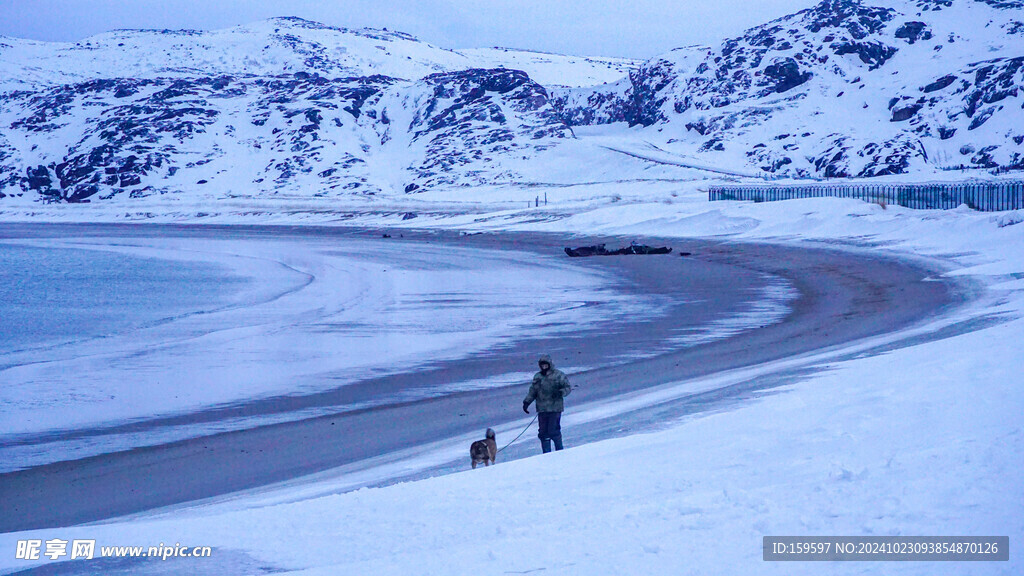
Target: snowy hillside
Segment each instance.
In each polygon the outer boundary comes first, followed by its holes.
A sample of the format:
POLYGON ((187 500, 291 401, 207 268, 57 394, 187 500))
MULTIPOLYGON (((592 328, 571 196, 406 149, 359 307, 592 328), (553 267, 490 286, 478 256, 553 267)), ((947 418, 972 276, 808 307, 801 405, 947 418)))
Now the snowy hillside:
POLYGON ((25 206, 41 201, 122 201, 166 194, 208 198, 403 194, 441 187, 572 184, 631 180, 760 177, 822 178, 892 176, 941 179, 964 176, 950 171, 964 166, 987 178, 992 171, 1024 169, 1024 4, 1016 0, 888 0, 884 6, 850 0, 825 0, 818 5, 755 28, 711 48, 684 47, 634 67, 629 60, 574 57, 501 49, 446 51, 397 32, 339 29, 295 18, 280 18, 220 31, 114 31, 71 45, 0 38, 0 203, 25 206))
POLYGON ((640 63, 629 59, 575 57, 498 48, 455 51, 437 47, 401 32, 370 29, 349 30, 287 16, 218 31, 174 30, 117 30, 90 37, 75 43, 41 42, 0 36, 0 88, 6 91, 40 85, 64 84, 117 77, 147 78, 243 75, 269 76, 305 72, 330 78, 381 75, 413 80, 435 73, 477 68, 515 68, 539 77, 552 79, 552 84, 581 86, 619 80, 640 63))
POLYGON ((406 34, 381 30, 349 30, 330 27, 296 18, 277 18, 249 25, 209 32, 186 30, 118 30, 94 36, 76 43, 53 43, 4 38, 0 57, 4 80, 40 84, 70 83, 110 77, 150 78, 163 77, 236 75, 273 75, 298 72, 316 73, 329 77, 364 76, 382 74, 399 77, 418 78, 431 73, 471 66, 470 62, 459 54, 423 43, 406 34))
POLYGON ((312 196, 345 193, 410 192, 429 185, 497 182, 515 176, 504 163, 522 162, 572 133, 567 126, 542 113, 547 104, 546 90, 520 71, 474 69, 428 76, 414 83, 383 76, 331 79, 301 72, 291 76, 100 80, 54 87, 42 92, 7 94, 0 120, 7 133, 0 137, 0 179, 8 191, 21 185, 46 199, 76 202, 125 195, 132 198, 209 187, 226 194, 297 193, 312 196))
POLYGON ((467 57, 479 67, 490 68, 508 68, 526 71, 533 80, 545 86, 592 86, 615 83, 626 78, 632 70, 638 69, 643 62, 620 58, 571 56, 495 47, 482 49, 464 49, 457 51, 467 57))
POLYGON ((1015 1, 963 0, 876 1, 826 0, 816 6, 754 28, 701 53, 694 49, 680 50, 648 61, 626 81, 610 89, 572 90, 556 99, 561 119, 574 125, 623 121, 657 129, 645 131, 645 137, 672 152, 718 165, 747 166, 769 173, 795 177, 866 177, 960 167, 1024 168, 1024 3, 1015 1))
POLYGON ((515 181, 519 167, 573 132, 546 109, 548 92, 520 69, 562 84, 597 83, 624 77, 633 60, 575 57, 493 48, 458 52, 437 48, 402 33, 372 30, 349 31, 294 18, 279 18, 221 31, 115 31, 72 44, 45 43, 6 38, 0 45, 0 69, 6 90, 0 91, 0 198, 74 202, 211 190, 222 196, 292 193, 307 196, 410 192, 430 185, 515 181))

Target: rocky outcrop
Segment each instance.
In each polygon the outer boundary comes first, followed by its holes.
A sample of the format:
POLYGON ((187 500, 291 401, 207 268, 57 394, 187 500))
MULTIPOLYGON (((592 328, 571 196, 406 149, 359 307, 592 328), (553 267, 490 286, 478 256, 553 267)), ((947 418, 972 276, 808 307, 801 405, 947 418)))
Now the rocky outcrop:
POLYGON ((530 155, 532 150, 545 147, 548 141, 572 136, 571 128, 550 114, 547 91, 521 71, 501 69, 473 69, 460 72, 437 74, 423 78, 412 90, 422 91, 425 96, 416 100, 412 122, 412 142, 425 146, 423 161, 412 168, 415 188, 409 192, 443 184, 469 184, 512 179, 514 175, 501 168, 501 157, 530 155), (464 171, 459 167, 472 167, 464 171))

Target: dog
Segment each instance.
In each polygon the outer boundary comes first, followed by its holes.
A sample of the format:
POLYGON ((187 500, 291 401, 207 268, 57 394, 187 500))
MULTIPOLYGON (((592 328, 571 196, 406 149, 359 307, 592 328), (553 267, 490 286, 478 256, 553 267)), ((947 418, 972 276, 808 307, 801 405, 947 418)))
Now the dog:
POLYGON ((479 440, 472 443, 470 448, 471 462, 472 468, 475 469, 478 463, 484 463, 485 467, 494 463, 497 453, 496 436, 493 429, 487 428, 485 440, 479 440))

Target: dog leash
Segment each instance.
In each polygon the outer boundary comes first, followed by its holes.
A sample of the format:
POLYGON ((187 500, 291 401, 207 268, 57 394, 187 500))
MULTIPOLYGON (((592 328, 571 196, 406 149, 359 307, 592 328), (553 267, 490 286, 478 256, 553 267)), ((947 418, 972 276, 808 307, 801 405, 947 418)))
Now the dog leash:
POLYGON ((538 415, 535 415, 529 424, 511 441, 502 448, 498 450, 496 454, 499 453, 508 447, 524 434, 537 419, 538 415))

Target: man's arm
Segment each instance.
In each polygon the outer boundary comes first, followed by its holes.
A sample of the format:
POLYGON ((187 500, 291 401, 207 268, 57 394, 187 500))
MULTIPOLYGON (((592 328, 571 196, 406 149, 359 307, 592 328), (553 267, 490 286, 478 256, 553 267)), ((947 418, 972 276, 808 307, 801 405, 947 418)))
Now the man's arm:
POLYGON ((536 398, 538 391, 540 379, 537 375, 535 375, 531 385, 527 394, 523 401, 524 408, 534 401, 536 398))
POLYGON ((559 389, 563 398, 567 396, 571 393, 571 386, 567 377, 562 373, 559 384, 559 389))

